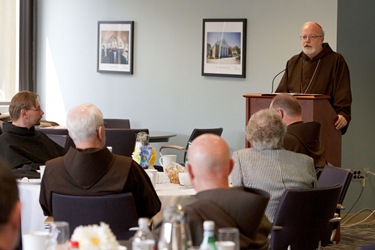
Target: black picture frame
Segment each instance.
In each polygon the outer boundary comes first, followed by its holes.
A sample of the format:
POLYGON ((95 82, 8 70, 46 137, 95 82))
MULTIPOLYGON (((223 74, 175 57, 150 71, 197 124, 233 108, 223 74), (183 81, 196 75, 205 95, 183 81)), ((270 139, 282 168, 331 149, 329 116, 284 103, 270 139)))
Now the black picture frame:
POLYGON ((97 72, 115 72, 120 73, 133 74, 133 65, 134 37, 134 21, 98 21, 98 45, 97 68, 97 72))
POLYGON ((246 41, 247 19, 203 19, 202 52, 202 76, 232 77, 241 78, 246 78, 246 41))

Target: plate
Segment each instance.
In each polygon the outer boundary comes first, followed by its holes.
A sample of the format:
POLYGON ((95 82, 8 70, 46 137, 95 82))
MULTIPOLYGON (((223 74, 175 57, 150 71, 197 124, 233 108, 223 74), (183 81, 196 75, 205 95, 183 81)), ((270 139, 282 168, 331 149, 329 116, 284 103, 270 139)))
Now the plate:
POLYGON ((21 179, 17 179, 18 184, 19 183, 26 184, 39 184, 41 183, 41 179, 29 179, 25 177, 21 179))

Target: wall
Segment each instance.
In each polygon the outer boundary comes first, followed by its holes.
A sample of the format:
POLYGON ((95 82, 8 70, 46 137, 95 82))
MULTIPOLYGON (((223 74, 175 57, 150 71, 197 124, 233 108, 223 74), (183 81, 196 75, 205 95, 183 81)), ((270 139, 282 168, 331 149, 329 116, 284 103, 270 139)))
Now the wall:
POLYGON ((146 127, 152 130, 170 131, 179 134, 169 142, 184 144, 194 127, 202 128, 220 126, 224 128, 223 136, 228 142, 232 151, 244 147, 245 107, 244 93, 270 92, 272 78, 285 67, 286 60, 292 55, 300 52, 299 34, 302 23, 309 20, 314 20, 322 24, 327 34, 326 40, 336 49, 337 1, 313 0, 289 0, 285 1, 265 0, 241 0, 233 1, 221 0, 193 1, 171 0, 143 0, 139 1, 121 0, 39 0, 37 4, 38 17, 37 24, 38 53, 37 78, 38 88, 46 118, 64 124, 67 111, 75 105, 86 102, 92 102, 101 108, 107 118, 130 118, 132 127, 146 127), (201 77, 202 29, 202 18, 247 18, 248 23, 247 36, 247 79, 211 77, 201 77), (133 20, 135 25, 134 75, 96 73, 97 47, 97 22, 101 20, 133 20))
MULTIPOLYGON (((375 63, 374 61, 375 49, 372 42, 375 38, 375 34, 369 28, 375 21, 375 17, 373 11, 375 8, 375 2, 372 0, 364 0, 359 2, 354 0, 340 0, 338 6, 338 49, 345 57, 350 69, 353 99, 352 112, 353 116, 352 121, 347 134, 343 138, 343 165, 347 168, 369 168, 373 174, 375 172, 374 159, 372 155, 374 151, 375 139, 373 131, 373 126, 375 123, 374 100, 372 96, 375 91, 375 63)), ((371 174, 361 195, 362 182, 352 182, 344 203, 347 209, 343 213, 347 213, 359 197, 357 205, 353 207, 353 212, 366 208, 373 210, 375 206, 375 198, 373 193, 375 188, 375 176, 371 174)))

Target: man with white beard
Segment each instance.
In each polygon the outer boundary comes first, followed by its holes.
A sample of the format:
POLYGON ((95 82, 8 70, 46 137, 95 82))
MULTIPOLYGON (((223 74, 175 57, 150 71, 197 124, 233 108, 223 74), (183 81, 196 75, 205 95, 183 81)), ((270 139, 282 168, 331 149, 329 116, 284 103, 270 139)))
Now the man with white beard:
POLYGON ((351 117, 351 108, 352 98, 350 84, 350 79, 349 70, 344 58, 341 54, 334 52, 331 48, 328 43, 324 43, 324 31, 319 23, 313 22, 306 22, 302 27, 300 36, 301 40, 302 52, 292 57, 287 63, 285 72, 276 92, 282 92, 308 94, 322 94, 330 96, 330 102, 333 108, 336 112, 338 116, 334 123, 335 128, 344 134, 348 127, 351 117))

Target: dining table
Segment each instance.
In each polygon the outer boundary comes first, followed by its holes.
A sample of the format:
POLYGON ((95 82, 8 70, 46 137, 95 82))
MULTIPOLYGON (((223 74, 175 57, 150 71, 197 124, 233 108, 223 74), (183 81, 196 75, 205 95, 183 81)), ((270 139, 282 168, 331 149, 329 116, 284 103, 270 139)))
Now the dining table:
MULTIPOLYGON (((149 142, 152 143, 157 143, 168 142, 170 138, 174 137, 178 134, 175 133, 163 131, 156 131, 150 130, 149 133, 149 142)), ((63 134, 68 134, 67 129, 65 126, 50 126, 46 127, 41 127, 40 129, 44 130, 48 129, 47 130, 51 129, 52 130, 54 129, 59 130, 63 130, 67 131, 63 134)))
MULTIPOLYGON (((22 206, 21 211, 21 226, 22 234, 34 231, 41 231, 45 230, 45 225, 50 218, 51 217, 44 216, 42 209, 39 203, 40 185, 42 180, 38 179, 28 179, 24 178, 23 180, 18 180, 19 195, 22 206)), ((184 204, 189 200, 192 195, 196 194, 195 188, 190 187, 186 187, 178 184, 170 183, 166 173, 162 172, 159 172, 158 182, 154 187, 162 203, 162 208, 160 212, 152 218, 154 222, 160 221, 162 218, 162 212, 165 207, 180 204, 184 204)))

